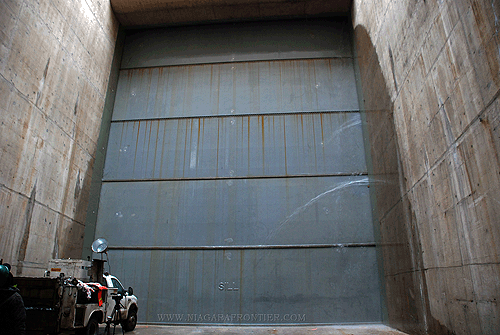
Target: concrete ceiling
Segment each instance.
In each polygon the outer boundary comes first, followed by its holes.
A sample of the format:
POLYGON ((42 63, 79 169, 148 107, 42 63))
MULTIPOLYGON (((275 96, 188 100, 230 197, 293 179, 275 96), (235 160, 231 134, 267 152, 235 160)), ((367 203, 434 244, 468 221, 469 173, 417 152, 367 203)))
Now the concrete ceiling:
POLYGON ((256 20, 295 17, 309 17, 339 14, 345 14, 349 12, 352 0, 110 0, 115 14, 121 24, 126 27, 135 27, 177 25, 211 22, 222 22, 256 20))

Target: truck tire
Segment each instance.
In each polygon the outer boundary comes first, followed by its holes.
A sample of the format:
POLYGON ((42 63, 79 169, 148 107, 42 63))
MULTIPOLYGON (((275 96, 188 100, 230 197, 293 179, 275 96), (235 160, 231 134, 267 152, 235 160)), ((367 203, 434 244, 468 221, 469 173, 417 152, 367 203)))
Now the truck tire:
POLYGON ((126 320, 122 322, 122 328, 126 331, 131 331, 135 329, 137 322, 137 313, 136 309, 130 309, 126 320))
POLYGON ((99 333, 99 322, 97 318, 93 317, 89 320, 89 321, 87 325, 88 326, 83 329, 83 334, 86 335, 98 335, 99 333))

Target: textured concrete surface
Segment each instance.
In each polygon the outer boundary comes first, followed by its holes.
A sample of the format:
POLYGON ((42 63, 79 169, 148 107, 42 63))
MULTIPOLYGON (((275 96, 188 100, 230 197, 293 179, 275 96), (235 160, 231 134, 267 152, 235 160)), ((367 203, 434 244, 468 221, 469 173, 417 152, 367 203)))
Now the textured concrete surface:
POLYGON ((0 258, 13 265, 13 272, 17 275, 42 275, 49 259, 55 257, 80 259, 83 239, 84 223, 88 200, 90 180, 105 98, 110 68, 114 50, 118 24, 112 13, 109 3, 100 1, 45 1, 1 0, 0 6, 0 258))
MULTIPOLYGON (((165 326, 143 325, 138 325, 135 330, 126 334, 137 335, 170 335, 181 334, 186 335, 203 334, 207 334, 243 335, 247 334, 260 335, 296 335, 294 334, 329 335, 404 335, 405 333, 396 330, 383 325, 336 326, 299 326, 277 327, 258 327, 214 326, 165 326)), ((119 327, 116 328, 118 334, 119 327)))
POLYGON ((380 237, 385 275, 388 313, 390 324, 413 333, 498 334, 500 330, 500 311, 497 303, 500 298, 500 249, 500 204, 499 119, 500 58, 498 37, 500 6, 499 1, 479 0, 439 1, 376 1, 356 0, 353 7, 353 18, 368 131, 371 143, 372 172, 381 182, 376 188, 380 237), (401 190, 396 186, 399 179, 401 190))

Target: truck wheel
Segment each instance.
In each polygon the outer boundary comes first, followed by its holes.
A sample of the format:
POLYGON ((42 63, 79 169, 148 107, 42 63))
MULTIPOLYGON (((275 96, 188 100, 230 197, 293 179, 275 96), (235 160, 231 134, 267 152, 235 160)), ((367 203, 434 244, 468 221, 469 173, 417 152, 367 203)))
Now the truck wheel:
POLYGON ((135 329, 137 322, 137 312, 135 309, 131 309, 128 314, 128 316, 126 320, 122 322, 122 328, 126 331, 131 331, 135 329))
POLYGON ((99 323, 97 319, 97 318, 94 317, 89 320, 89 321, 86 328, 84 328, 84 330, 83 334, 88 335, 98 335, 99 333, 99 323))

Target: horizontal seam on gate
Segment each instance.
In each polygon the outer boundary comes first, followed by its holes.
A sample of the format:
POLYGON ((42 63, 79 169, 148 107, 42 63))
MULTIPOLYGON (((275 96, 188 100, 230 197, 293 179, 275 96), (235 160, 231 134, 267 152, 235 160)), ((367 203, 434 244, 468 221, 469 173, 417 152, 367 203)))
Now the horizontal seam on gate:
POLYGON ((151 65, 128 67, 120 68, 119 71, 129 71, 151 69, 161 68, 178 67, 191 67, 200 66, 223 65, 227 65, 253 63, 285 62, 294 61, 303 61, 326 60, 334 60, 338 59, 355 60, 353 55, 348 56, 340 56, 318 57, 308 57, 300 58, 302 57, 290 58, 266 59, 244 60, 237 60, 231 61, 232 60, 223 61, 208 62, 194 63, 170 64, 158 65, 151 65))
POLYGON ((374 242, 368 242, 366 243, 349 243, 327 244, 304 244, 282 245, 242 245, 220 246, 109 246, 108 250, 226 250, 230 249, 232 250, 255 249, 300 249, 323 248, 356 248, 375 247, 378 245, 374 242))
POLYGON ((158 117, 134 119, 129 119, 111 120, 111 123, 120 123, 150 121, 178 120, 193 119, 225 118, 235 118, 271 116, 289 116, 309 114, 330 114, 353 113, 360 113, 360 110, 340 110, 338 111, 299 111, 287 112, 265 113, 234 114, 209 115, 193 116, 187 116, 165 117, 158 117))
POLYGON ((357 172, 355 173, 348 173, 326 174, 304 175, 290 175, 268 176, 243 176, 221 177, 196 177, 188 178, 190 177, 166 178, 154 178, 132 179, 103 179, 102 182, 105 183, 109 183, 142 182, 149 182, 172 181, 200 181, 223 180, 237 180, 260 179, 265 179, 306 178, 336 177, 349 177, 362 176, 366 176, 369 174, 366 172, 357 172))

